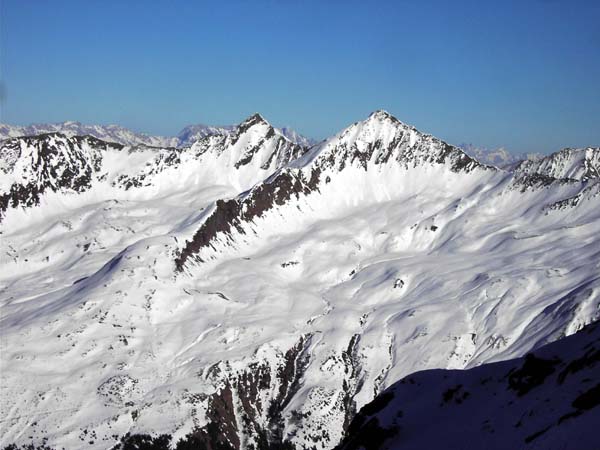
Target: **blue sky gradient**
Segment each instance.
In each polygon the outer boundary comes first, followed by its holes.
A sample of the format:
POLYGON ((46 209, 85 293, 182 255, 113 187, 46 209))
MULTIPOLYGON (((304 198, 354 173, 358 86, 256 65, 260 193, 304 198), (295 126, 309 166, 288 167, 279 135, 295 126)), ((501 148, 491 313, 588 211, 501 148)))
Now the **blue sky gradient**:
POLYGON ((323 138, 378 109, 386 109, 401 120, 454 144, 466 142, 491 148, 502 146, 517 152, 550 152, 566 146, 600 145, 600 1, 521 0, 517 1, 252 1, 204 2, 180 1, 65 1, 1 0, 0 5, 0 71, 2 82, 1 122, 16 124, 73 120, 89 123, 115 123, 152 134, 172 135, 189 123, 234 124, 257 110, 277 126, 288 125, 309 136, 323 138))

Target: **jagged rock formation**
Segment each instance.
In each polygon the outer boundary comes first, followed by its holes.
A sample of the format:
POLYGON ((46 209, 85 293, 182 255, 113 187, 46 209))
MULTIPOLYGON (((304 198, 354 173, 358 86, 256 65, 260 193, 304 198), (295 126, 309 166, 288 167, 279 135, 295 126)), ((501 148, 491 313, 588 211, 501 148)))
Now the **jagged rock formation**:
POLYGON ((95 176, 100 171, 102 160, 102 152, 123 150, 121 145, 107 143, 89 136, 77 136, 72 138, 56 133, 9 140, 3 143, 0 149, 0 171, 4 174, 0 187, 0 219, 7 208, 30 207, 39 204, 41 196, 46 192, 72 192, 79 193, 89 189, 95 176))
POLYGON ((568 148, 552 154, 547 157, 534 160, 527 160, 523 161, 515 168, 515 172, 528 175, 535 174, 542 175, 558 179, 572 179, 585 181, 600 178, 600 148, 570 149, 568 148))
POLYGON ((134 448, 139 444, 238 449, 246 448, 327 449, 338 445, 357 411, 400 378, 423 369, 467 369, 486 363, 523 356, 528 351, 576 332, 599 317, 600 214, 597 175, 589 168, 598 150, 577 150, 568 169, 549 163, 556 154, 512 172, 488 166, 380 110, 310 149, 294 144, 256 114, 231 130, 206 135, 187 148, 169 148, 112 144, 93 138, 55 134, 0 142, 1 195, 8 197, 0 226, 0 290, 2 361, 0 404, 4 418, 1 443, 72 448, 134 448), (25 186, 35 186, 35 194, 15 195, 25 186))

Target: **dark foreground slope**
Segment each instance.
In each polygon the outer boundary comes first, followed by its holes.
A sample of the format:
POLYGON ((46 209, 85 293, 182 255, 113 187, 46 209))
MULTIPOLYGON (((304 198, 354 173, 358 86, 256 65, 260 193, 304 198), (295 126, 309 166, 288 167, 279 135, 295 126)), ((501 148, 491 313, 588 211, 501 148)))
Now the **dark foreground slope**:
POLYGON ((600 423, 600 323, 596 322, 571 336, 545 346, 523 358, 485 365, 469 370, 429 370, 410 375, 395 384, 362 409, 352 422, 346 437, 338 448, 342 450, 367 449, 481 449, 535 448, 540 449, 600 449, 598 430, 600 423))
MULTIPOLYGON (((600 445, 597 428, 600 423, 600 322, 595 322, 573 335, 545 346, 521 358, 483 365, 469 370, 431 370, 415 373, 399 381, 361 409, 350 425, 345 438, 336 450, 424 449, 599 449, 600 445)), ((126 434, 112 450, 149 450, 228 449, 238 448, 240 443, 226 432, 231 420, 227 412, 226 395, 217 401, 212 424, 180 439, 167 435, 126 434)), ((265 435, 256 448, 263 450, 291 450, 296 447, 289 441, 270 442, 265 435)), ((52 448, 39 443, 31 446, 7 446, 4 450, 48 450, 52 448)))

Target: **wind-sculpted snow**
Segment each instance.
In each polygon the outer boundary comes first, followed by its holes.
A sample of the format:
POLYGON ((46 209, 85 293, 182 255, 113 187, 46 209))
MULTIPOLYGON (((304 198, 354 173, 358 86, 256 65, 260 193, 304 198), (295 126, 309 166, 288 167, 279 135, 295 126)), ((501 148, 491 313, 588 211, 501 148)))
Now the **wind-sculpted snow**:
POLYGON ((600 316, 600 200, 594 179, 558 179, 551 174, 536 173, 540 181, 523 183, 532 174, 516 174, 483 165, 462 152, 379 111, 307 151, 284 139, 259 116, 252 116, 229 134, 208 136, 187 149, 129 148, 102 150, 100 167, 86 192, 45 191, 38 206, 9 208, 2 223, 0 282, 2 345, 2 445, 46 444, 56 448, 126 448, 127 442, 171 442, 172 447, 325 449, 337 446, 356 412, 399 379, 424 369, 463 369, 515 357, 581 329, 600 316))
POLYGON ((352 423, 340 450, 424 449, 429 448, 461 449, 470 448, 502 449, 515 448, 542 449, 592 449, 598 444, 596 429, 600 415, 600 324, 590 325, 569 338, 548 345, 519 359, 485 365, 465 371, 431 370, 413 374, 394 384, 361 410, 352 423))

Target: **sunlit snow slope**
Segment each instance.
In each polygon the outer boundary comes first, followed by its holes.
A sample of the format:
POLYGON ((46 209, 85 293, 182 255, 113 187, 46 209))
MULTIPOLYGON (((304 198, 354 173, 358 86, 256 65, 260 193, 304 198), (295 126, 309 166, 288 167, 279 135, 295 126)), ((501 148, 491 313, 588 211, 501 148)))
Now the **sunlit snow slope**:
POLYGON ((51 446, 70 448, 111 448, 127 433, 170 434, 172 439, 226 448, 267 448, 286 442, 294 448, 331 448, 338 444, 356 411, 397 380, 417 370, 437 368, 460 369, 523 355, 533 348, 568 335, 600 317, 600 185, 598 177, 598 149, 569 150, 575 157, 550 156, 541 163, 507 172, 481 164, 461 151, 380 111, 310 149, 290 142, 256 114, 228 134, 205 136, 187 150, 126 147, 56 134, 3 141, 0 151, 2 223, 0 285, 2 340, 2 444, 48 441, 51 446))

